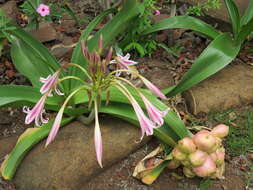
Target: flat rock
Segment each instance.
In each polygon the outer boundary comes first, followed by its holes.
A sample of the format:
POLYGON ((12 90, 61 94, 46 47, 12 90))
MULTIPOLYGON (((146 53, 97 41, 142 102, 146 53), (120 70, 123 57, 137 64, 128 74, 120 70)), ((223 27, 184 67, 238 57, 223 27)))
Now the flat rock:
MULTIPOLYGON (((2 5, 0 5, 0 8, 2 8, 9 19, 10 17, 15 24, 16 22, 16 18, 18 11, 18 10, 17 6, 16 1, 12 0, 10 1, 9 1, 5 3, 2 5)), ((1 1, 0 1, 1 4, 3 2, 1 1)))
POLYGON ((211 111, 225 110, 234 107, 249 104, 253 102, 253 67, 245 64, 241 64, 239 65, 230 65, 225 68, 211 77, 205 80, 184 93, 183 92, 183 97, 185 98, 188 109, 190 112, 196 115, 201 112, 207 113, 211 111))
MULTIPOLYGON (((74 122, 61 129, 54 142, 45 149, 45 141, 42 142, 35 146, 24 159, 17 171, 14 182, 18 190, 76 190, 85 187, 87 180, 103 171, 98 165, 96 159, 94 147, 94 141, 93 137, 94 133, 94 126, 89 126, 87 127, 78 122, 74 122)), ((143 140, 142 143, 137 143, 140 137, 140 130, 136 127, 122 120, 111 118, 101 118, 100 123, 103 141, 103 165, 105 169, 114 163, 119 161, 134 151, 147 142, 148 139, 143 140)), ((13 139, 4 139, 0 141, 1 146, 4 143, 13 145, 13 139)), ((8 149, 4 149, 5 153, 8 149)))
POLYGON ((47 42, 52 41, 57 39, 57 35, 58 35, 56 31, 53 26, 48 23, 40 23, 39 29, 37 30, 33 30, 29 31, 31 34, 41 42, 47 42))
MULTIPOLYGON (((205 12, 212 17, 222 20, 226 22, 230 22, 230 19, 225 5, 223 0, 221 0, 222 5, 221 5, 220 9, 210 9, 209 11, 205 12)), ((241 15, 242 15, 244 11, 245 11, 248 6, 248 3, 252 0, 234 0, 238 7, 241 15)), ((202 3, 204 3, 208 1, 206 0, 197 0, 199 1, 193 0, 179 0, 182 2, 186 2, 191 4, 202 3)))

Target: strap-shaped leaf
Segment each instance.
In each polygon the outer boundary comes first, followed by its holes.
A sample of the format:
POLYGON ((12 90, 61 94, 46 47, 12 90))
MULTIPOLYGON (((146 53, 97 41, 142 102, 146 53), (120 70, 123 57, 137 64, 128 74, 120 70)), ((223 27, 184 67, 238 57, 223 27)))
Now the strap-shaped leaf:
MULTIPOLYGON (((37 90, 36 88, 30 86, 14 85, 0 85, 0 108, 1 106, 14 105, 20 105, 18 106, 26 105, 26 103, 30 103, 34 104, 40 99, 41 95, 38 88, 37 90)), ((47 105, 56 106, 57 104, 57 107, 60 101, 61 103, 62 97, 56 96, 47 99, 46 103, 47 105)))
POLYGON ((242 26, 242 27, 237 39, 238 43, 242 43, 246 40, 247 36, 251 34, 253 30, 253 17, 246 25, 242 26))
POLYGON ((220 33, 214 28, 211 25, 207 24, 199 19, 189 16, 177 16, 166 19, 165 19, 156 24, 155 24, 145 31, 144 30, 143 34, 148 34, 162 30, 168 29, 181 28, 195 30, 193 31, 199 32, 213 39, 217 37, 220 33))
MULTIPOLYGON (((49 123, 43 125, 43 126, 36 128, 30 128, 25 131, 19 138, 16 145, 10 154, 7 156, 2 164, 0 169, 2 177, 7 180, 11 180, 15 174, 17 168, 23 159, 30 149, 46 137, 47 137, 51 129, 51 127, 53 123, 52 119, 49 123)), ((67 124, 74 119, 71 116, 70 118, 64 119, 62 121, 62 126, 66 125, 67 124)))
POLYGON ((47 65, 51 68, 53 68, 53 70, 57 70, 60 66, 56 59, 49 51, 46 47, 45 47, 36 39, 27 32, 22 29, 18 27, 17 26, 15 30, 11 30, 10 33, 15 36, 19 39, 23 41, 28 45, 31 47, 28 47, 32 49, 43 59, 44 59, 46 65, 47 65))
POLYGON ((46 61, 42 59, 38 53, 23 41, 17 40, 16 41, 12 43, 11 50, 11 54, 12 60, 15 65, 16 69, 22 74, 30 80, 34 87, 40 88, 42 84, 39 79, 41 78, 39 77, 44 77, 48 76, 51 72, 50 69, 46 63, 46 61))
POLYGON ((225 3, 230 17, 230 19, 232 23, 232 30, 233 28, 234 37, 238 37, 237 36, 240 30, 240 14, 238 9, 237 6, 233 0, 224 0, 225 3))
POLYGON ((245 25, 249 23, 249 21, 253 19, 253 1, 251 0, 249 0, 249 3, 247 8, 244 14, 241 19, 241 26, 245 25))
POLYGON ((223 68, 227 65, 236 57, 240 50, 241 45, 232 40, 229 34, 225 33, 218 36, 202 53, 197 59, 192 66, 192 68, 186 73, 181 81, 173 88, 167 94, 171 97, 186 90, 190 88, 194 85, 197 84, 203 80, 214 74, 223 68))

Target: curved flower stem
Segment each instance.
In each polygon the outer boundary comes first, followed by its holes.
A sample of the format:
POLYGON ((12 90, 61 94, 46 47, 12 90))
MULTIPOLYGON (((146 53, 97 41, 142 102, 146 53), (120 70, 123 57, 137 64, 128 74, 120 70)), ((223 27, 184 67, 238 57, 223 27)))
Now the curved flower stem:
POLYGON ((140 76, 137 71, 128 70, 124 69, 119 69, 121 70, 117 70, 113 71, 109 74, 110 76, 118 72, 123 72, 135 74, 135 75, 140 76))
POLYGON ((82 115, 80 115, 77 119, 77 120, 86 125, 89 125, 95 118, 95 109, 92 109, 88 117, 86 117, 82 115))
POLYGON ((67 66, 73 66, 78 68, 90 79, 88 80, 92 80, 91 76, 88 74, 88 73, 84 68, 77 64, 72 63, 68 63, 70 64, 67 64, 67 66))
POLYGON ((59 79, 59 82, 57 83, 60 83, 65 80, 72 79, 73 79, 77 80, 81 82, 85 85, 89 84, 88 83, 78 77, 72 76, 69 76, 59 79))

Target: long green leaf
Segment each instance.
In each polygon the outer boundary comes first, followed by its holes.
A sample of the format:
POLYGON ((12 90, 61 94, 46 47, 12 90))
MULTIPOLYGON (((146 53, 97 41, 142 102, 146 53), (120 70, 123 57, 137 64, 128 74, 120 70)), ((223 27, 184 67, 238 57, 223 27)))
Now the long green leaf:
POLYGON ((225 3, 230 17, 230 19, 232 23, 232 30, 233 28, 234 37, 238 37, 237 36, 240 30, 240 14, 236 4, 235 4, 233 0, 224 0, 225 3))
MULTIPOLYGON (((12 151, 5 159, 1 166, 1 173, 3 178, 7 180, 11 180, 15 174, 17 168, 23 159, 24 157, 31 148, 42 140, 46 137, 47 137, 51 129, 53 122, 54 121, 50 121, 50 122, 40 127, 36 128, 30 128, 25 131, 19 138, 16 145, 12 151)), ((72 116, 71 118, 63 119, 62 122, 62 126, 66 125, 67 124, 71 121, 73 120, 72 116)))
MULTIPOLYGON (((22 102, 27 103, 35 103, 40 99, 41 95, 38 89, 35 88, 30 86, 14 85, 0 85, 0 106, 12 105, 16 103, 20 103, 19 104, 22 102)), ((53 106, 56 105, 58 105, 61 100, 62 97, 58 97, 60 96, 56 97, 48 98, 47 102, 46 103, 53 106)), ((22 104, 20 105, 24 105, 26 104, 22 104)))
POLYGON ((27 32, 22 29, 18 27, 17 26, 15 30, 11 30, 10 33, 15 36, 19 39, 23 41, 27 44, 39 55, 40 55, 40 57, 44 59, 45 63, 51 68, 53 68, 53 70, 57 70, 60 66, 56 59, 49 51, 46 47, 45 47, 36 39, 27 32))
POLYGON ((145 31, 144 30, 143 34, 148 34, 162 30, 168 29, 181 28, 195 30, 193 31, 199 32, 213 39, 217 37, 220 33, 214 28, 210 25, 209 25, 202 21, 196 18, 189 16, 176 16, 166 19, 165 19, 156 24, 155 24, 145 31))
POLYGON ((249 3, 247 8, 244 14, 241 19, 241 26, 245 25, 249 23, 249 21, 253 19, 253 1, 251 0, 249 0, 249 3))
POLYGON ((225 33, 226 34, 222 34, 215 39, 202 53, 197 59, 192 66, 192 68, 186 73, 181 81, 173 88, 171 90, 168 94, 171 97, 186 90, 217 72, 223 68, 227 65, 236 57, 240 50, 240 44, 235 43, 231 38, 229 34, 225 33))
POLYGON ((33 85, 35 87, 39 88, 43 84, 39 81, 40 77, 44 77, 48 76, 51 72, 49 68, 46 64, 44 60, 40 57, 34 49, 31 49, 29 45, 22 41, 16 40, 16 41, 12 43, 11 50, 11 54, 12 60, 15 65, 15 66, 18 71, 29 79, 33 85))
POLYGON ((237 39, 238 43, 242 43, 246 40, 247 36, 251 34, 253 30, 253 17, 246 25, 242 26, 242 27, 237 39))
MULTIPOLYGON (((105 47, 114 41, 116 37, 126 29, 128 24, 133 18, 139 14, 139 3, 135 0, 126 0, 128 1, 124 1, 124 3, 123 7, 116 16, 114 16, 112 20, 107 23, 103 28, 94 35, 94 37, 87 42, 87 45, 90 51, 94 50, 97 46, 101 35, 103 36, 104 46, 105 47)), ((76 50, 77 52, 73 59, 74 63, 83 65, 86 63, 84 62, 83 61, 82 54, 80 46, 77 46, 76 50)), ((74 67, 70 74, 74 74, 73 73, 77 76, 78 76, 82 78, 85 76, 80 71, 75 68, 74 67)), ((76 87, 80 84, 75 81, 71 82, 71 89, 76 87)), ((105 15, 102 16, 106 16, 106 13, 105 15)))

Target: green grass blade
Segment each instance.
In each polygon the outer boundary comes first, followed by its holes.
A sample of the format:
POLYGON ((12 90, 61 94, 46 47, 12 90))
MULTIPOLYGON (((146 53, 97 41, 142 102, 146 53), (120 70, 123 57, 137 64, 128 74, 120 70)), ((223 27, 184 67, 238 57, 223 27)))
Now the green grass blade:
MULTIPOLYGON (((46 137, 47 137, 51 129, 52 123, 53 125, 53 121, 50 121, 50 122, 40 127, 36 128, 30 128, 25 131, 19 138, 16 145, 12 151, 5 159, 1 166, 1 173, 3 178, 7 180, 11 180, 15 174, 17 168, 23 159, 30 149, 46 137)), ((74 119, 72 118, 62 119, 62 126, 66 125, 67 124, 74 119)))
POLYGON ((213 39, 217 37, 220 33, 214 28, 210 25, 207 24, 199 19, 189 16, 176 16, 166 19, 165 19, 156 24, 155 24, 150 28, 143 32, 143 34, 148 34, 162 30, 169 29, 179 28, 190 29, 203 34, 213 39))
POLYGON ((231 38, 229 34, 225 33, 226 34, 222 34, 215 39, 202 53, 194 63, 191 68, 184 76, 180 82, 173 88, 167 94, 171 97, 188 89, 194 85, 197 84, 203 80, 214 74, 226 66, 236 57, 240 50, 241 46, 234 42, 231 38))

